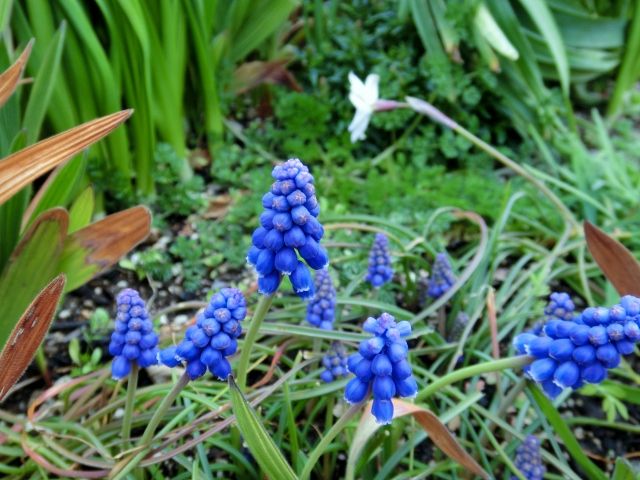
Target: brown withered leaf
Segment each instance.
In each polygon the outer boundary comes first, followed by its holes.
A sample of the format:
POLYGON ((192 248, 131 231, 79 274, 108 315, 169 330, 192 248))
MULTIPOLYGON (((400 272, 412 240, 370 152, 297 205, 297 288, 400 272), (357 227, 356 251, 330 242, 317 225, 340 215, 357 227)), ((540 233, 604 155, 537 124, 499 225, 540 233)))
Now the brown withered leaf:
POLYGON ((239 66, 234 73, 235 87, 235 93, 240 94, 245 93, 262 84, 274 84, 281 85, 298 92, 302 91, 302 89, 292 74, 287 70, 286 66, 287 60, 274 60, 272 61, 258 61, 246 62, 239 66))
POLYGON ((145 206, 137 206, 108 216, 103 219, 73 233, 67 237, 63 251, 60 269, 67 272, 68 277, 66 290, 71 291, 107 269, 147 237, 150 231, 151 223, 151 213, 145 206))
MULTIPOLYGON (((403 416, 412 415, 415 419, 427 433, 434 444, 444 452, 447 456, 461 465, 469 471, 482 478, 486 479, 491 478, 482 468, 460 445, 454 436, 433 412, 420 406, 393 397, 394 419, 403 416)), ((371 412, 372 402, 368 402, 353 439, 349 453, 347 468, 348 476, 353 477, 355 462, 359 459, 368 439, 382 426, 377 424, 371 412)))
POLYGON ((206 219, 219 219, 224 217, 228 211, 232 203, 232 197, 228 194, 222 194, 214 197, 210 199, 209 204, 206 211, 202 216, 206 219))
POLYGON ((32 39, 27 45, 24 50, 15 62, 5 71, 0 76, 0 107, 2 107, 14 92, 17 87, 29 57, 34 42, 32 39))
POLYGON ((640 265, 627 248, 623 246, 620 242, 608 235, 597 227, 586 220, 584 223, 584 231, 587 245, 594 259, 607 278, 621 296, 626 295, 640 296, 640 265))
POLYGON ((13 154, 0 161, 0 204, 5 202, 22 188, 42 175, 104 137, 128 118, 134 110, 125 110, 90 121, 54 136, 46 139, 13 154))
POLYGON ((31 361, 49 328, 65 284, 65 276, 61 274, 54 278, 38 295, 29 306, 16 325, 0 354, 0 396, 0 403, 6 397, 10 389, 22 375, 31 361))

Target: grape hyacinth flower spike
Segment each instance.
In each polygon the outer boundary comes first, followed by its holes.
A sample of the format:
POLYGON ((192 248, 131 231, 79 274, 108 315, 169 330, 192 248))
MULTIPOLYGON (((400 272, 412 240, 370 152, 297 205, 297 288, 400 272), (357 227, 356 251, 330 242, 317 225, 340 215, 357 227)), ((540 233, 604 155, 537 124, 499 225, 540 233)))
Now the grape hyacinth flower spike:
POLYGON ((242 332, 241 322, 245 318, 247 311, 245 298, 241 292, 234 288, 224 288, 213 296, 204 311, 198 314, 195 325, 188 327, 185 333, 185 337, 180 344, 168 348, 161 351, 159 356, 161 363, 169 367, 174 367, 182 362, 186 362, 186 370, 190 379, 194 380, 204 375, 208 369, 212 374, 221 380, 226 380, 231 373, 231 367, 227 358, 235 353, 237 349, 237 340, 242 332))
MULTIPOLYGON (((533 435, 528 435, 520 446, 516 450, 515 466, 527 480, 542 480, 546 470, 542 462, 542 458, 540 450, 540 442, 538 438, 533 435)), ((510 476, 511 480, 517 480, 517 476, 510 476)))
POLYGON ((258 274, 258 289, 261 294, 268 295, 275 293, 284 275, 288 276, 297 295, 304 299, 311 299, 314 295, 314 285, 309 269, 320 270, 328 264, 328 253, 319 243, 324 234, 324 229, 317 219, 320 209, 315 193, 314 179, 309 170, 299 159, 293 158, 273 168, 272 176, 275 180, 270 191, 263 196, 262 201, 264 210, 260 217, 260 225, 254 232, 252 238, 253 245, 248 254, 247 259, 255 268, 258 274), (299 260, 298 255, 305 261, 299 260))
POLYGON ((314 298, 307 304, 307 321, 316 327, 327 330, 332 330, 335 317, 336 293, 331 277, 327 269, 322 269, 317 272, 315 276, 315 287, 316 293, 314 298))
POLYGON ((320 377, 325 383, 329 383, 335 380, 345 376, 348 374, 347 365, 347 354, 343 345, 338 342, 333 342, 329 351, 323 356, 322 363, 325 369, 320 375, 320 377))
POLYGON ((157 364, 158 346, 158 336, 153 330, 153 324, 148 315, 144 302, 136 290, 128 288, 121 291, 117 296, 117 314, 114 331, 112 335, 108 349, 110 354, 114 357, 111 370, 113 379, 121 379, 127 377, 131 371, 132 365, 136 364, 142 368, 157 364))
POLYGON ((549 303, 544 310, 547 320, 553 319, 564 320, 572 320, 574 315, 575 307, 574 303, 566 292, 551 292, 549 303))
POLYGON ((345 387, 345 400, 351 404, 362 402, 372 391, 373 395, 372 413, 378 423, 385 424, 390 423, 393 417, 392 397, 414 397, 417 392, 417 385, 407 358, 408 352, 408 345, 404 338, 411 334, 411 325, 406 321, 396 322, 393 316, 387 313, 382 313, 378 319, 371 317, 365 321, 363 329, 373 335, 370 339, 362 341, 359 346, 359 352, 350 356, 347 362, 348 370, 356 376, 345 387))
POLYGON ((445 252, 437 253, 428 285, 427 295, 433 299, 437 299, 450 289, 456 280, 450 262, 445 252))
POLYGON ((374 288, 378 288, 386 283, 390 282, 393 276, 393 270, 391 266, 391 261, 387 236, 383 234, 377 233, 369 255, 369 261, 368 270, 365 278, 374 288))
POLYGON ((570 320, 563 320, 553 317, 545 323, 541 331, 520 333, 514 340, 514 348, 518 353, 532 356, 536 359, 524 369, 526 375, 539 384, 549 397, 555 398, 566 388, 579 389, 584 383, 599 384, 606 378, 609 370, 618 366, 622 356, 631 354, 640 338, 640 298, 628 295, 621 298, 620 303, 610 308, 598 307, 590 307, 570 320))

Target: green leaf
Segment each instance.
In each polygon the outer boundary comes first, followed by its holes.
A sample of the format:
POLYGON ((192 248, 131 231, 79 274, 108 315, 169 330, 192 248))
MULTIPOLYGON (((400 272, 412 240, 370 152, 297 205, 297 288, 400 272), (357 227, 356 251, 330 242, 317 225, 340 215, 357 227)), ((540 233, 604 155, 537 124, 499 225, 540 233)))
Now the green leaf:
POLYGON ((69 233, 72 233, 86 226, 90 223, 94 210, 95 200, 93 188, 89 186, 76 198, 71 207, 69 213, 70 218, 69 225, 69 233))
POLYGON ((232 376, 228 379, 231 396, 231 400, 233 411, 236 417, 238 427, 253 456, 269 478, 273 480, 285 480, 290 479, 295 480, 297 477, 292 468, 287 462, 280 451, 275 444, 270 435, 264 428, 259 418, 253 408, 249 405, 236 384, 232 376))
POLYGON ((529 391, 546 418, 553 427, 555 431, 562 441, 575 462, 579 465, 589 478, 597 480, 607 480, 606 476, 585 454, 582 447, 576 439, 571 430, 567 425, 558 411, 551 402, 539 388, 535 387, 530 387, 529 391))
POLYGON ((520 0, 520 2, 526 10, 533 21, 546 41, 551 54, 553 56, 560 80, 561 85, 565 95, 569 95, 570 79, 569 64, 563 40, 561 36, 554 18, 546 2, 537 0, 520 0))
POLYGON ((637 479, 640 474, 639 470, 633 468, 629 461, 623 458, 619 457, 616 461, 615 468, 611 478, 611 480, 632 480, 637 479))
POLYGON ((41 215, 26 233, 14 251, 0 278, 0 345, 0 350, 4 346, 11 332, 22 315, 33 300, 54 277, 57 272, 58 260, 62 251, 64 238, 67 232, 68 218, 66 211, 62 209, 54 209, 41 215))
POLYGON ((41 126, 49 106, 49 102, 59 73, 66 30, 66 24, 63 22, 57 32, 53 37, 46 51, 44 60, 40 66, 33 85, 25 111, 24 116, 23 125, 27 132, 27 140, 28 144, 34 143, 39 137, 41 126))

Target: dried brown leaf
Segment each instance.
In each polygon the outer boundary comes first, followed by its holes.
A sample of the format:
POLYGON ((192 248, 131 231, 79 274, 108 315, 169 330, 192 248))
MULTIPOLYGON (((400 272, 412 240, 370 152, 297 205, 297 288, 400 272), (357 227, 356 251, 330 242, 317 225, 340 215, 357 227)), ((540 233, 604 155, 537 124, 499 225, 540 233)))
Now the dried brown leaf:
POLYGON ((67 272, 68 276, 67 290, 73 290, 95 276, 106 270, 147 237, 150 231, 151 223, 151 213, 145 206, 137 206, 108 216, 103 219, 73 233, 67 237, 61 263, 61 270, 67 272))
POLYGON ((621 296, 626 295, 640 296, 640 265, 627 248, 623 246, 620 242, 608 235, 597 227, 586 220, 584 223, 584 231, 587 245, 593 257, 606 277, 621 296))
POLYGON ((49 328, 65 284, 65 275, 59 275, 44 288, 30 305, 17 323, 0 355, 0 364, 2 368, 0 372, 0 401, 4 400, 10 389, 21 376, 31 361, 49 328))
MULTIPOLYGON (((460 446, 455 437, 439 419, 434 413, 423 407, 395 398, 392 400, 394 408, 394 418, 410 415, 417 421, 428 434, 433 443, 449 457, 479 477, 486 479, 490 477, 474 459, 460 446)), ((375 421, 371 411, 372 402, 369 402, 365 408, 365 412, 356 431, 349 454, 347 469, 347 478, 353 478, 355 463, 365 446, 367 441, 380 426, 375 421)))
POLYGON ((18 85, 23 72, 29 57, 34 42, 32 39, 27 45, 24 50, 13 65, 12 65, 0 75, 0 107, 2 107, 14 92, 18 85))
POLYGON ((5 202, 22 188, 42 175, 104 137, 128 118, 134 110, 124 110, 83 124, 44 140, 11 155, 0 161, 0 204, 5 202))

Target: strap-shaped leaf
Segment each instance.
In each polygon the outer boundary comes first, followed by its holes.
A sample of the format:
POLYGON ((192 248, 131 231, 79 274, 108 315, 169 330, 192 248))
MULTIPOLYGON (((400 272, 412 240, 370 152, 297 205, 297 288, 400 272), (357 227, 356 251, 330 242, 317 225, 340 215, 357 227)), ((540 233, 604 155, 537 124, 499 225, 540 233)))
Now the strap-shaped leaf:
POLYGON ((287 462, 269 434, 264 428, 254 409, 249 405, 236 384, 232 376, 230 376, 228 381, 231 395, 231 400, 233 411, 236 417, 238 427, 252 454, 269 479, 276 480, 295 480, 297 477, 292 468, 287 462))
POLYGON ((11 155, 0 162, 0 205, 6 201, 22 188, 34 180, 105 136, 127 119, 132 114, 133 110, 125 110, 90 121, 59 134, 44 140, 11 155))
POLYGON ((606 277, 621 296, 626 295, 640 296, 640 265, 628 249, 615 239, 611 237, 594 225, 587 221, 584 221, 584 231, 587 244, 590 251, 593 257, 606 277))
POLYGON ((82 285, 114 264, 123 256, 148 236, 151 224, 151 213, 145 206, 137 206, 108 216, 103 219, 77 231, 68 236, 65 243, 60 264, 60 271, 67 273, 67 282, 66 291, 70 291, 82 285))
POLYGON ((0 402, 6 397, 10 389, 22 375, 29 364, 48 330, 57 307, 58 302, 64 289, 65 279, 64 275, 59 275, 52 280, 38 295, 29 306, 13 329, 6 344, 0 353, 0 397, 0 402))
POLYGON ((30 54, 34 42, 32 39, 27 45, 22 53, 14 63, 14 64, 1 74, 0 75, 0 107, 4 105, 14 92, 22 75, 30 54))
MULTIPOLYGON (((461 465, 469 471, 482 478, 486 479, 491 478, 474 459, 460 446, 455 437, 433 412, 418 405, 395 398, 392 400, 394 408, 394 419, 411 414, 427 433, 434 444, 444 452, 447 456, 461 465)), ((367 442, 381 426, 376 422, 371 412, 372 402, 368 402, 351 444, 347 467, 347 478, 353 478, 355 463, 359 458, 367 442)))
POLYGON ((60 257, 62 253, 68 226, 68 214, 64 209, 56 208, 42 214, 28 229, 14 250, 0 277, 0 349, 4 346, 20 317, 27 307, 50 280, 60 273, 58 269, 60 257))

